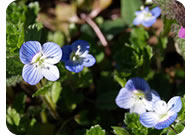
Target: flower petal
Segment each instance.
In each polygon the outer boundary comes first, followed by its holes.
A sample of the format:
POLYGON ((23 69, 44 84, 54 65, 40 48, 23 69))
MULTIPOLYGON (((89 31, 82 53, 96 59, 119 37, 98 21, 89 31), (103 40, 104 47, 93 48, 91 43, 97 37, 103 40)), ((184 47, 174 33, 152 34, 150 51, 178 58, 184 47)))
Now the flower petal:
POLYGON ((161 11, 162 10, 158 7, 156 7, 152 9, 151 12, 153 16, 157 18, 159 15, 160 17, 161 11))
POLYGON ((141 14, 143 12, 141 11, 136 11, 135 14, 137 16, 141 14))
POLYGON ((149 111, 153 111, 153 104, 159 100, 160 100, 160 97, 158 93, 154 90, 152 90, 148 91, 145 95, 145 100, 143 101, 145 104, 146 109, 149 111))
POLYGON ((96 60, 92 55, 88 54, 87 54, 85 58, 83 60, 83 65, 87 67, 93 66, 96 62, 96 60))
POLYGON ((62 55, 62 51, 59 45, 55 43, 51 42, 48 42, 44 44, 43 45, 42 49, 43 47, 43 55, 46 57, 45 62, 52 64, 54 64, 58 63, 61 59, 62 55))
POLYGON ((158 93, 154 90, 152 90, 148 91, 145 95, 147 100, 150 101, 155 102, 161 99, 160 98, 160 97, 158 93))
POLYGON ((72 43, 72 51, 76 52, 79 48, 80 46, 80 53, 81 55, 86 54, 88 54, 90 48, 89 43, 83 40, 78 40, 72 43))
POLYGON ((181 110, 182 106, 181 97, 177 96, 176 96, 172 98, 171 98, 167 104, 168 105, 168 109, 169 111, 178 112, 181 110))
POLYGON ((72 72, 78 73, 79 72, 83 70, 83 67, 82 63, 74 62, 71 61, 67 61, 65 64, 66 69, 72 72))
POLYGON ((178 33, 179 38, 185 38, 185 28, 183 28, 182 25, 178 33))
POLYGON ((61 60, 64 62, 68 61, 70 59, 70 55, 72 51, 71 45, 66 45, 62 47, 62 51, 63 55, 61 60))
POLYGON ((22 63, 25 64, 31 63, 33 57, 42 50, 40 43, 36 41, 27 41, 29 42, 25 42, 21 47, 19 52, 19 56, 22 63))
POLYGON ((134 20, 133 23, 134 25, 138 25, 142 23, 144 18, 142 15, 138 15, 134 20))
POLYGON ((23 79, 28 83, 32 85, 34 85, 38 83, 39 83, 39 82, 43 77, 42 73, 40 69, 40 68, 37 67, 33 64, 28 64, 24 65, 22 73, 23 79))
POLYGON ((140 90, 146 92, 150 90, 150 86, 149 85, 144 79, 137 77, 136 78, 132 78, 128 80, 125 86, 125 88, 127 88, 129 90, 140 90))
POLYGON ((42 67, 42 73, 45 78, 50 81, 55 81, 60 78, 59 77, 60 74, 58 69, 57 66, 49 64, 46 64, 46 62, 43 69, 42 67))
POLYGON ((159 117, 153 112, 146 112, 140 115, 140 123, 144 126, 148 128, 154 127, 157 123, 159 119, 159 117))
POLYGON ((134 113, 141 114, 146 112, 146 108, 145 104, 141 101, 136 101, 132 107, 130 109, 130 113, 134 113))
POLYGON ((146 27, 150 27, 156 22, 156 18, 155 17, 151 17, 151 18, 143 21, 142 24, 142 25, 146 27))
POLYGON ((153 105, 153 109, 156 113, 161 114, 167 113, 168 109, 167 111, 167 105, 165 101, 161 100, 158 101, 154 103, 156 104, 153 105))
POLYGON ((149 12, 149 7, 148 6, 144 8, 145 13, 146 12, 149 12))
POLYGON ((125 88, 123 88, 119 91, 118 95, 115 100, 116 103, 120 108, 129 109, 133 106, 135 102, 134 98, 132 98, 132 94, 133 95, 131 91, 129 91, 125 88))
POLYGON ((170 116, 167 120, 157 123, 154 127, 154 128, 158 129, 162 129, 167 127, 171 125, 176 119, 178 115, 179 114, 175 113, 174 114, 170 116))

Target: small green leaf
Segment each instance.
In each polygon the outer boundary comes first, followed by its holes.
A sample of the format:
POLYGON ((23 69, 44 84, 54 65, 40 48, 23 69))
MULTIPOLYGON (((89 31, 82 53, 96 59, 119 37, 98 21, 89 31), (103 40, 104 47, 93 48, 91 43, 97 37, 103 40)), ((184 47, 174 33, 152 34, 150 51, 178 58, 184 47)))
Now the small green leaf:
POLYGON ((112 128, 115 129, 113 131, 115 135, 130 135, 126 129, 125 128, 113 126, 112 128))
POLYGON ((60 96, 60 94, 62 90, 61 84, 58 80, 57 82, 54 82, 51 88, 51 95, 52 101, 56 104, 60 96))
POLYGON ((7 110, 7 114, 6 117, 8 124, 13 125, 19 126, 20 120, 21 119, 19 113, 17 113, 17 111, 13 108, 9 107, 7 110))
POLYGON ((129 39, 132 44, 133 48, 141 48, 142 49, 146 46, 148 38, 149 38, 149 35, 147 31, 142 27, 135 27, 137 28, 133 28, 131 32, 131 35, 129 39))
POLYGON ((33 97, 37 96, 44 95, 49 91, 52 85, 52 83, 49 83, 47 84, 41 88, 36 91, 32 96, 33 97))
POLYGON ((105 130, 104 130, 98 125, 94 125, 96 126, 90 126, 92 127, 88 130, 86 130, 86 135, 105 135, 105 130))
POLYGON ((127 113, 126 112, 124 121, 127 126, 131 131, 133 134, 138 135, 147 135, 148 133, 148 129, 141 124, 139 120, 139 115, 135 113, 127 113))
POLYGON ((126 79, 124 77, 123 79, 119 77, 117 73, 115 73, 114 78, 114 80, 118 82, 122 88, 124 87, 126 83, 126 79))

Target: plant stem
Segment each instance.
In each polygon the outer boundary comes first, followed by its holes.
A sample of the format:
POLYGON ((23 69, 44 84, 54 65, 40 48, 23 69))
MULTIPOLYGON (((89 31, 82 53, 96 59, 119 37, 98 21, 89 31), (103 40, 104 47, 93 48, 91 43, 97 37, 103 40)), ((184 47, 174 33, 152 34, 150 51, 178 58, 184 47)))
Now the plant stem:
POLYGON ((177 133, 177 132, 171 125, 169 126, 175 133, 176 135, 177 133))
MULTIPOLYGON (((41 95, 40 97, 42 101, 46 106, 49 111, 49 112, 54 119, 57 119, 58 117, 58 115, 55 109, 51 106, 46 97, 41 95)), ((40 83, 39 83, 36 85, 37 89, 37 90, 41 88, 42 87, 40 83)), ((43 80, 42 83, 44 82, 43 80)), ((44 85, 44 84, 43 83, 43 85, 44 85)))

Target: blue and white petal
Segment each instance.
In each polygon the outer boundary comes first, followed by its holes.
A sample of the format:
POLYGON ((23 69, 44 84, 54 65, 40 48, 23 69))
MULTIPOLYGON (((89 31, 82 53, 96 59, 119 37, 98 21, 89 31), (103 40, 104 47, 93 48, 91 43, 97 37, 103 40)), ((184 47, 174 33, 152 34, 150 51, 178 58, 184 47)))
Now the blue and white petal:
POLYGON ((82 63, 75 62, 71 61, 67 61, 66 63, 65 61, 65 65, 66 69, 72 72, 78 73, 79 72, 83 70, 84 66, 83 67, 82 63))
POLYGON ((145 7, 144 10, 145 12, 149 12, 149 7, 145 7))
POLYGON ((41 52, 42 49, 40 43, 36 41, 27 41, 29 42, 25 42, 21 47, 19 52, 19 56, 22 63, 25 64, 31 63, 32 59, 37 53, 41 52))
POLYGON ((150 86, 149 85, 144 79, 137 77, 136 78, 132 78, 128 80, 125 86, 126 89, 127 87, 127 89, 132 91, 133 90, 140 90, 146 92, 150 90, 150 86))
POLYGON ((175 113, 174 114, 170 116, 165 120, 157 123, 154 127, 154 128, 158 129, 162 129, 170 126, 176 119, 178 115, 179 114, 175 113))
POLYGON ((132 97, 133 93, 132 92, 127 90, 126 88, 122 88, 119 92, 118 95, 115 100, 116 103, 120 108, 129 109, 134 105, 135 101, 136 100, 132 97))
POLYGON ((134 105, 130 108, 130 113, 134 113, 141 114, 146 112, 146 108, 145 103, 144 105, 142 101, 135 101, 134 105))
POLYGON ((156 113, 161 114, 167 113, 168 110, 166 109, 168 109, 167 106, 166 102, 162 100, 157 101, 153 106, 153 109, 156 113))
POLYGON ((64 62, 69 61, 70 57, 70 55, 72 52, 72 50, 71 45, 66 45, 62 47, 62 51, 63 55, 61 60, 64 62))
POLYGON ((181 97, 177 96, 176 96, 172 98, 171 98, 167 104, 168 106, 168 111, 177 112, 179 112, 181 110, 182 106, 182 104, 181 97))
POLYGON ((149 128, 154 127, 157 123, 159 121, 159 117, 153 112, 146 112, 140 115, 140 123, 146 127, 149 128))
POLYGON ((144 16, 143 15, 139 15, 134 19, 133 23, 134 25, 138 25, 142 23, 143 21, 144 16))
POLYGON ((156 18, 152 16, 151 18, 143 21, 142 24, 142 25, 146 27, 150 27, 156 22, 156 18))
POLYGON ((146 110, 151 111, 153 110, 153 104, 161 99, 160 98, 160 97, 158 93, 154 90, 152 90, 148 91, 145 95, 145 98, 143 103, 145 104, 146 110))
POLYGON ((42 49, 43 51, 43 55, 46 57, 45 62, 52 64, 54 64, 58 63, 61 59, 62 55, 62 51, 58 44, 52 42, 48 42, 44 44, 43 45, 42 49))
POLYGON ((22 75, 23 79, 28 83, 32 85, 34 85, 38 83, 39 83, 39 82, 43 77, 42 73, 40 68, 35 66, 34 64, 26 64, 26 66, 25 64, 23 68, 22 75))
POLYGON ((74 42, 73 41, 71 48, 72 46, 72 51, 77 53, 81 55, 88 54, 90 48, 89 43, 83 40, 78 40, 74 42))
POLYGON ((160 100, 160 97, 158 93, 154 90, 151 90, 145 93, 145 97, 147 100, 155 103, 156 101, 160 100))
POLYGON ((85 67, 89 67, 94 65, 96 63, 96 59, 94 58, 95 57, 89 54, 87 54, 85 58, 83 60, 83 64, 85 67))
POLYGON ((161 9, 158 7, 156 7, 151 10, 152 15, 156 18, 160 16, 161 12, 161 9))
POLYGON ((44 77, 48 80, 53 81, 57 81, 55 80, 59 79, 59 72, 58 68, 54 65, 50 64, 45 64, 43 69, 42 67, 42 73, 44 77))

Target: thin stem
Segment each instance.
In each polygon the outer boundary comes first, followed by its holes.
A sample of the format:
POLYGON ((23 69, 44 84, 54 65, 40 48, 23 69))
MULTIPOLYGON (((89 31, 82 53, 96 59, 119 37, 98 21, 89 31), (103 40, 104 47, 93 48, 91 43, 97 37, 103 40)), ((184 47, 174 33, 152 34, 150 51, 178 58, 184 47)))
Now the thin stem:
MULTIPOLYGON (((58 115, 55 109, 51 106, 46 97, 41 95, 40 97, 42 101, 46 106, 50 113, 53 118, 56 119, 58 118, 58 115)), ((37 90, 41 88, 41 84, 39 83, 36 85, 37 89, 37 90)), ((42 83, 43 83, 43 82, 42 81, 42 83)))
POLYGON ((169 126, 175 133, 176 135, 177 133, 177 132, 171 125, 169 126))
POLYGON ((40 96, 40 97, 44 104, 46 104, 47 107, 50 113, 54 119, 57 119, 58 117, 58 115, 56 111, 50 104, 48 101, 45 96, 40 96))
POLYGON ((87 15, 83 13, 81 14, 81 18, 87 22, 92 28, 95 32, 103 46, 106 47, 107 47, 108 43, 106 39, 101 31, 95 22, 87 15))

